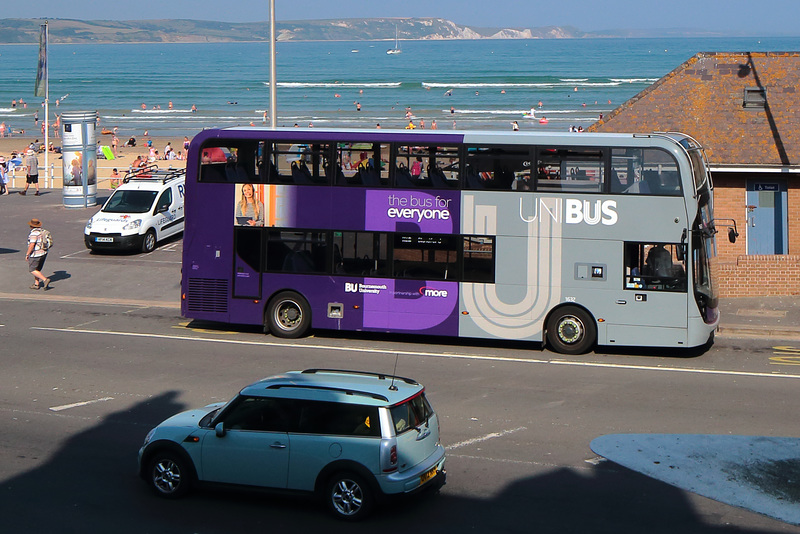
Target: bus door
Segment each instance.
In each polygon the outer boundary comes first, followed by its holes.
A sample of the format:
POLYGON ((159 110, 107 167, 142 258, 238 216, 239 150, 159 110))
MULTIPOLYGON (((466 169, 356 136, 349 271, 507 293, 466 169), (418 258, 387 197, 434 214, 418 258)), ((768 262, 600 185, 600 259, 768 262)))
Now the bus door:
POLYGON ((788 247, 787 224, 787 190, 786 183, 778 180, 762 181, 754 181, 747 182, 747 255, 770 255, 787 253, 788 247))
POLYGON ((262 291, 261 280, 263 253, 263 243, 264 231, 263 227, 235 226, 234 244, 235 250, 233 270, 233 297, 260 299, 262 291))
POLYGON ((670 329, 675 329, 675 343, 684 338, 687 325, 688 281, 686 258, 679 249, 681 245, 677 243, 635 242, 626 242, 624 254, 625 259, 623 289, 616 294, 613 315, 607 319, 609 324, 609 342, 649 345, 672 344, 670 340, 659 338, 670 329))

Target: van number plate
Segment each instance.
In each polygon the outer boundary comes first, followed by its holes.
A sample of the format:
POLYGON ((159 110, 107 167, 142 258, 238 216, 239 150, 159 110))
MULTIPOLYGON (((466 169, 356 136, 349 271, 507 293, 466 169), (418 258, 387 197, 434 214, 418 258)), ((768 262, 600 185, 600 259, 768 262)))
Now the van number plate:
POLYGON ((422 485, 429 481, 435 477, 437 473, 437 469, 436 467, 432 468, 432 469, 420 476, 420 485, 422 485))
POLYGON ((111 237, 96 237, 95 240, 97 242, 113 242, 115 238, 111 237))

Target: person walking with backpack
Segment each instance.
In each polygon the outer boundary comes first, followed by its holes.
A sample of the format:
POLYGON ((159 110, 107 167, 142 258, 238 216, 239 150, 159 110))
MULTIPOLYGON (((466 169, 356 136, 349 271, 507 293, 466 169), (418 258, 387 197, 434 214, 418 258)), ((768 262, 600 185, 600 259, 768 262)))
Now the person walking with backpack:
POLYGON ((34 277, 34 281, 30 288, 36 290, 40 288, 40 280, 44 290, 48 289, 51 280, 43 275, 41 271, 45 262, 49 249, 52 244, 52 239, 48 231, 42 228, 42 224, 40 220, 34 218, 29 221, 30 233, 28 237, 28 245, 25 257, 29 265, 29 271, 34 277))

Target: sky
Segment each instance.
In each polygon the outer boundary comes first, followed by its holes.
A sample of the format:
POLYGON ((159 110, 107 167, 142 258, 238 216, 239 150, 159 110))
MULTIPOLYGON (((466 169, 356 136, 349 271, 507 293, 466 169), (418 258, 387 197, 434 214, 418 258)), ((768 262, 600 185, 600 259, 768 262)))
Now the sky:
MULTIPOLYGON (((394 2, 369 0, 275 0, 277 21, 313 19, 393 17, 435 17, 448 19, 459 24, 489 27, 507 27, 574 26, 580 30, 689 28, 723 32, 745 33, 752 36, 785 35, 800 35, 800 0, 522 0, 402 0, 394 2)), ((139 0, 132 2, 85 0, 36 0, 35 13, 27 9, 15 13, 14 17, 47 18, 65 18, 91 20, 192 19, 237 22, 269 20, 269 0, 139 0)))

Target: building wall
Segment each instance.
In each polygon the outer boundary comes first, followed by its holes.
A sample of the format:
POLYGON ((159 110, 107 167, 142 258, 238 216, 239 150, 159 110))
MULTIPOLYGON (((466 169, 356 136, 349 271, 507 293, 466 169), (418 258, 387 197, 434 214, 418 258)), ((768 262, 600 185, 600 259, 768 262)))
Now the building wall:
POLYGON ((717 282, 720 296, 724 298, 741 297, 772 296, 800 295, 800 255, 773 255, 769 256, 749 255, 744 255, 737 258, 736 262, 726 263, 717 263, 715 271, 715 281, 717 282))
MULTIPOLYGON (((788 255, 746 255, 747 225, 746 183, 748 178, 757 179, 760 175, 741 173, 722 173, 718 172, 713 174, 714 186, 714 207, 716 219, 735 219, 740 236, 734 244, 729 243, 727 236, 727 229, 718 224, 719 233, 717 240, 718 252, 715 278, 722 297, 800 295, 800 218, 792 215, 800 208, 800 185, 796 180, 788 179, 788 255)), ((766 180, 780 176, 774 173, 761 176, 766 180)))

